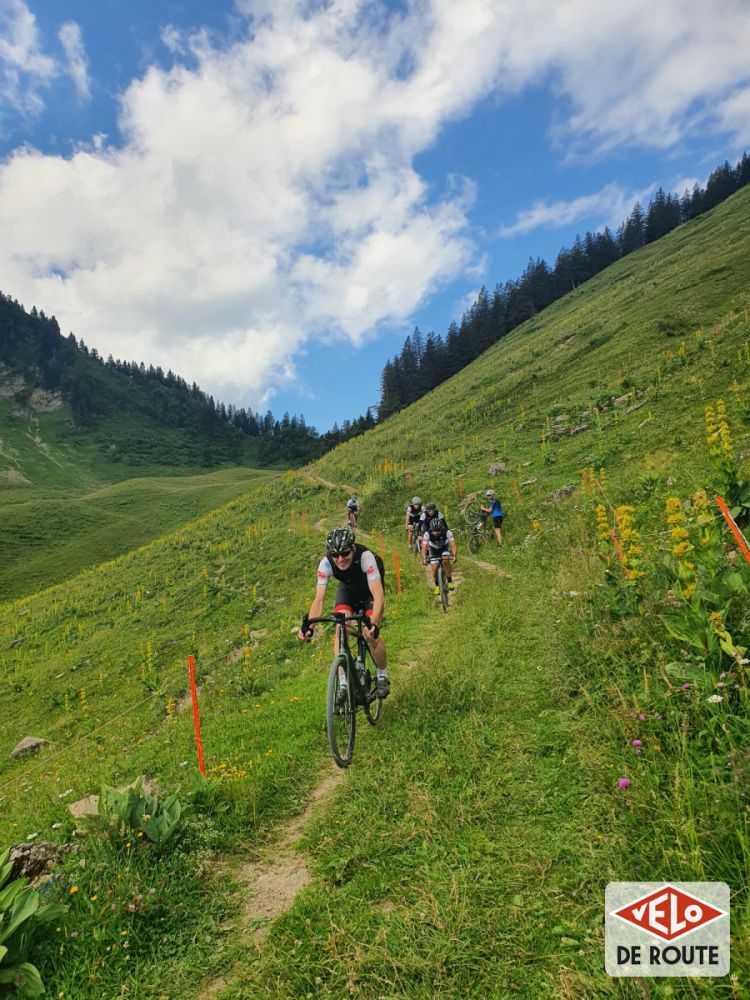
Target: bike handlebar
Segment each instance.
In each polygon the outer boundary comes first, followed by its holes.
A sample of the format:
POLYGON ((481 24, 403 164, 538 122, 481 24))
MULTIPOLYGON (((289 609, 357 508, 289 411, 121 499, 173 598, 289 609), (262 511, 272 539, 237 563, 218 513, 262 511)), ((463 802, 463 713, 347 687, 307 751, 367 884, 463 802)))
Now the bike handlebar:
POLYGON ((365 612, 359 611, 350 616, 345 615, 343 612, 335 612, 331 615, 318 617, 308 618, 303 615, 303 623, 310 625, 327 622, 332 623, 345 623, 351 621, 364 621, 366 617, 365 612))

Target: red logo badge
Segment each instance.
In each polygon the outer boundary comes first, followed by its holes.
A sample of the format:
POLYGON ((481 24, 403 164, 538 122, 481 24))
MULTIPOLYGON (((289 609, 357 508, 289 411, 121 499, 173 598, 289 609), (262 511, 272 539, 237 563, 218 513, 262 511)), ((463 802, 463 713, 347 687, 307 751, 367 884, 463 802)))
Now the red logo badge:
POLYGON ((368 575, 372 575, 376 572, 376 568, 373 566, 369 566, 367 570, 368 575))
POLYGON ((611 911, 612 915, 643 930, 651 935, 666 941, 673 941, 726 915, 724 911, 696 897, 669 884, 665 885, 615 911, 611 911))

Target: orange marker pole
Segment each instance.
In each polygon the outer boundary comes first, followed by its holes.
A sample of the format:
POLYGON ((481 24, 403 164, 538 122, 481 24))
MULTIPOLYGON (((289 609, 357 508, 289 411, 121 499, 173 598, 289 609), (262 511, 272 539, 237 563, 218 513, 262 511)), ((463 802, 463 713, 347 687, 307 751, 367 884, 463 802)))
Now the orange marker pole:
POLYGON ((395 550, 393 554, 395 570, 397 582, 397 592, 401 593, 402 591, 400 569, 400 564, 398 554, 395 550))
POLYGON ((744 537, 733 518, 723 498, 717 495, 715 499, 718 506, 738 544, 746 561, 750 564, 750 550, 744 537))
POLYGON ((458 480, 458 489, 459 497, 463 497, 463 478, 461 475, 458 480))
POLYGON ((379 529, 379 552, 382 559, 383 557, 383 536, 382 529, 379 529))
POLYGON ((188 659, 194 722, 199 768, 203 776, 206 776, 201 737, 196 683, 195 676, 195 660, 193 655, 189 655, 188 659))

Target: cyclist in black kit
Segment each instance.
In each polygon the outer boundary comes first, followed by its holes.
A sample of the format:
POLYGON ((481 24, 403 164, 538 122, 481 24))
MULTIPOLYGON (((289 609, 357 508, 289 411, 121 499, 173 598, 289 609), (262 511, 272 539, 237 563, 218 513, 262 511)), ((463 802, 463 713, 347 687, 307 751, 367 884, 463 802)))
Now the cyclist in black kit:
POLYGON ((457 557, 457 548, 455 540, 442 513, 435 508, 435 516, 423 522, 424 529, 422 553, 425 563, 431 565, 435 596, 441 592, 437 580, 438 565, 442 562, 448 584, 448 590, 454 590, 451 563, 457 557))
MULTIPOLYGON (((362 609, 370 620, 370 624, 363 631, 369 649, 377 668, 376 684, 378 697, 385 698, 389 694, 390 686, 387 670, 387 657, 386 650, 380 631, 384 608, 384 590, 383 586, 384 568, 381 559, 364 546, 356 543, 353 531, 348 526, 335 529, 328 534, 326 542, 327 553, 318 565, 316 594, 308 612, 308 619, 322 616, 327 587, 331 576, 338 581, 334 611, 350 614, 362 609)), ((299 629, 298 636, 301 641, 310 641, 315 633, 312 627, 305 631, 299 629)), ((339 651, 337 642, 336 655, 339 651)))
POLYGON ((408 536, 408 545, 411 546, 414 531, 419 529, 420 521, 424 515, 421 500, 418 496, 414 496, 406 509, 405 529, 408 536))
POLYGON ((347 516, 350 528, 353 530, 356 528, 357 520, 361 512, 361 506, 357 497, 353 495, 347 502, 347 516))

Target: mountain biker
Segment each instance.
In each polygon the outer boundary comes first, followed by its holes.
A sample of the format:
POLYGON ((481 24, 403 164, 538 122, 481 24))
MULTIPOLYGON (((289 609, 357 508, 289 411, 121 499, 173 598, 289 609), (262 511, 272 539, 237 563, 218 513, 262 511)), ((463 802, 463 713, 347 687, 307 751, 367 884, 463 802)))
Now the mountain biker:
MULTIPOLYGON (((363 629, 365 639, 377 669, 376 684, 378 697, 382 699, 388 696, 390 689, 387 667, 386 649, 380 631, 384 608, 383 568, 381 559, 367 548, 355 542, 355 535, 349 526, 336 528, 329 533, 326 540, 326 556, 321 559, 317 571, 317 584, 315 596, 306 617, 311 618, 322 616, 326 591, 330 578, 334 577, 338 582, 335 600, 334 612, 342 612, 349 615, 357 611, 364 611, 369 619, 369 625, 363 629)), ((314 626, 298 631, 298 639, 310 642, 314 634, 314 626)), ((339 654, 337 634, 335 654, 339 654)))
POLYGON ((443 517, 442 513, 438 510, 437 505, 433 502, 429 502, 424 505, 422 514, 420 520, 420 536, 423 536, 426 527, 430 520, 436 516, 443 517))
POLYGON ((480 505, 480 510, 485 518, 491 515, 493 520, 493 530, 498 546, 502 545, 503 541, 501 528, 503 523, 504 515, 501 502, 492 488, 485 491, 486 500, 486 504, 480 505))
POLYGON ((455 560, 457 553, 457 547, 455 539, 443 515, 435 509, 435 515, 430 520, 425 522, 425 530, 423 536, 422 554, 425 562, 431 564, 434 587, 434 594, 439 596, 440 590, 437 580, 438 566, 442 562, 448 583, 448 589, 452 591, 454 587, 452 580, 451 560, 455 560))
POLYGON ((405 529, 408 536, 408 545, 411 546, 415 528, 419 525, 420 521, 424 515, 421 500, 418 496, 414 496, 406 509, 405 529))
POLYGON ((347 502, 347 515, 349 524, 352 529, 356 528, 357 519, 361 511, 361 507, 357 497, 353 495, 347 502))

